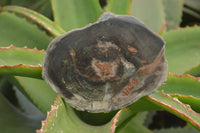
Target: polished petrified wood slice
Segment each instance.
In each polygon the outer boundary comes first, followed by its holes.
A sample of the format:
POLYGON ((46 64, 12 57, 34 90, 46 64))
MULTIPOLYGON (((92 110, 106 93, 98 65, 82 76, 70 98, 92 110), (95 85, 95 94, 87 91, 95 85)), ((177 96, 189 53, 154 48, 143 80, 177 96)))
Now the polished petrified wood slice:
POLYGON ((157 35, 148 29, 147 27, 132 16, 119 16, 108 13, 104 13, 96 23, 87 26, 81 29, 74 30, 66 34, 56 38, 51 42, 46 52, 43 70, 43 78, 49 83, 53 89, 63 97, 70 105, 79 110, 86 110, 90 112, 109 112, 129 105, 143 96, 150 94, 166 81, 167 69, 167 62, 164 55, 164 41, 157 35))

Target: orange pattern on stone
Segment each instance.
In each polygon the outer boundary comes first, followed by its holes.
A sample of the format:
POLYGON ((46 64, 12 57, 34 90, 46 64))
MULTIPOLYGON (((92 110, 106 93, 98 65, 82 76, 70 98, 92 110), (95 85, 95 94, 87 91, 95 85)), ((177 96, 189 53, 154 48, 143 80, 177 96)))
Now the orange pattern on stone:
POLYGON ((126 88, 122 89, 123 95, 124 96, 128 96, 130 92, 131 91, 136 88, 134 87, 137 86, 139 83, 140 82, 136 79, 132 79, 128 84, 126 88))
POLYGON ((111 72, 112 64, 108 63, 98 64, 100 63, 95 62, 95 65, 98 66, 96 67, 100 69, 102 73, 110 73, 111 72))
POLYGON ((137 53, 139 51, 133 47, 129 46, 128 45, 128 50, 133 53, 137 53))

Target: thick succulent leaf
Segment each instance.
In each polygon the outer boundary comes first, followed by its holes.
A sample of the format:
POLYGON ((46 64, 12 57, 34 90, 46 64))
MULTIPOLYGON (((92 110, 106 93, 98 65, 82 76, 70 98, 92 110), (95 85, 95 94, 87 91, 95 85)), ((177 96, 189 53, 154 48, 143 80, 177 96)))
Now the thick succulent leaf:
POLYGON ((10 47, 0 47, 0 75, 12 75, 25 76, 37 78, 42 78, 41 75, 43 61, 44 55, 44 50, 40 51, 36 49, 29 49, 25 47, 23 48, 18 48, 11 45, 10 47))
POLYGON ((15 5, 25 7, 31 9, 35 11, 37 11, 37 12, 49 17, 52 17, 52 12, 50 0, 7 0, 7 3, 6 1, 4 5, 1 6, 11 5, 15 5))
POLYGON ((42 77, 41 78, 42 67, 40 66, 33 67, 28 65, 21 64, 17 64, 17 65, 10 66, 6 65, 0 66, 0 75, 12 75, 23 76, 28 77, 37 78, 41 79, 42 77))
POLYGON ((15 6, 6 6, 2 8, 2 11, 5 12, 13 12, 24 16, 32 20, 42 26, 45 30, 49 31, 52 35, 57 36, 58 36, 65 33, 65 32, 60 26, 53 22, 51 20, 44 16, 32 10, 26 8, 15 6))
POLYGON ((152 110, 161 110, 162 108, 156 105, 149 100, 148 97, 144 96, 146 97, 143 97, 129 106, 126 108, 128 108, 135 112, 149 111, 152 110))
MULTIPOLYGON (((167 81, 165 85, 161 86, 158 90, 164 90, 164 92, 171 95, 172 94, 178 94, 184 96, 192 96, 196 98, 200 98, 200 79, 198 78, 193 77, 188 75, 181 76, 170 74, 168 74, 167 81)), ((147 111, 152 110, 161 110, 161 107, 158 106, 153 103, 152 102, 148 97, 143 97, 137 101, 129 106, 127 107, 130 109, 134 111, 135 112, 147 111)), ((192 107, 196 108, 200 109, 198 105, 200 104, 191 104, 192 107)), ((194 99, 189 99, 192 100, 194 99)), ((194 109, 196 110, 198 109, 194 109)))
POLYGON ((184 13, 188 14, 193 17, 199 20, 200 20, 200 14, 197 12, 187 7, 184 7, 183 10, 184 13))
POLYGON ((148 128, 143 125, 143 123, 146 117, 146 113, 145 116, 141 113, 138 114, 128 119, 123 123, 121 127, 116 129, 116 133, 154 133, 148 129, 148 128))
POLYGON ((0 46, 3 47, 13 44, 16 46, 21 47, 27 46, 28 48, 32 48, 36 47, 39 49, 46 49, 48 45, 51 40, 51 38, 46 34, 37 28, 37 26, 34 26, 34 25, 19 17, 18 17, 14 14, 13 14, 6 12, 0 12, 0 46))
POLYGON ((181 76, 173 74, 169 74, 167 78, 167 80, 166 84, 160 87, 159 90, 164 90, 165 93, 170 94, 177 94, 187 96, 193 96, 197 98, 200 98, 200 78, 196 78, 189 75, 181 75, 181 76))
POLYGON ((90 23, 92 23, 96 21, 101 14, 102 12, 102 10, 98 1, 96 0, 58 0, 52 0, 51 3, 52 3, 54 18, 55 22, 67 31, 77 28, 80 28, 90 23))
POLYGON ((43 62, 44 54, 44 50, 40 50, 40 51, 36 49, 29 49, 26 47, 22 48, 18 48, 12 45, 8 47, 0 47, 1 54, 0 57, 0 65, 11 65, 22 64, 34 66, 41 66, 43 62))
POLYGON ((199 38, 200 32, 200 27, 194 27, 192 28, 186 28, 172 31, 164 33, 162 35, 166 43, 166 57, 168 61, 168 66, 169 72, 178 74, 182 74, 186 71, 190 69, 195 66, 196 66, 200 64, 200 36, 199 38))
POLYGON ((2 6, 11 5, 15 5, 25 7, 36 11, 40 13, 45 15, 46 16, 50 17, 52 14, 51 9, 51 5, 49 0, 2 0, 5 1, 3 5, 2 3, 2 6))
POLYGON ((184 5, 185 5, 183 9, 184 13, 191 15, 191 16, 196 18, 200 20, 200 12, 199 14, 200 10, 200 7, 199 9, 200 5, 200 1, 198 0, 184 0, 184 5))
POLYGON ((198 65, 194 67, 193 67, 184 73, 185 74, 189 74, 196 77, 200 77, 200 64, 198 65))
POLYGON ((189 104, 193 110, 199 113, 200 113, 200 98, 197 98, 193 96, 187 96, 176 94, 171 94, 171 96, 176 97, 183 103, 185 104, 189 104))
POLYGON ((162 1, 160 0, 132 0, 131 10, 130 14, 134 16, 140 20, 145 24, 151 29, 155 32, 159 32, 161 30, 163 25, 165 21, 164 7, 162 1))
POLYGON ((19 88, 21 92, 27 96, 42 112, 46 114, 47 111, 50 110, 50 107, 53 103, 55 99, 57 94, 53 91, 49 85, 43 80, 31 78, 25 77, 15 76, 15 78, 10 78, 10 81, 19 88))
POLYGON ((184 0, 184 4, 189 7, 193 9, 194 10, 200 11, 200 7, 199 9, 200 5, 200 1, 198 0, 184 0))
POLYGON ((13 5, 24 6, 22 7, 33 5, 34 3, 38 3, 36 1, 38 0, 3 0, 4 2, 5 3, 1 6, 9 5, 13 5))
POLYGON ((130 14, 130 12, 131 0, 122 0, 124 1, 118 0, 109 0, 107 6, 106 11, 115 13, 116 14, 130 14))
POLYGON ((118 133, 153 133, 153 132, 149 130, 149 129, 141 124, 139 124, 136 120, 135 121, 133 117, 124 127, 124 128, 119 131, 115 132, 118 133))
POLYGON ((112 125, 111 128, 110 133, 113 133, 118 132, 124 128, 125 128, 125 123, 127 124, 128 121, 132 118, 136 116, 136 113, 131 110, 130 110, 126 108, 119 110, 115 116, 116 117, 113 117, 112 121, 111 121, 106 125, 112 125))
POLYGON ((178 100, 179 99, 175 97, 171 97, 169 94, 165 94, 162 90, 161 92, 154 93, 149 96, 149 98, 150 100, 164 109, 188 122, 192 125, 199 130, 200 130, 200 114, 192 110, 190 106, 186 104, 184 104, 178 100))
MULTIPOLYGON (((1 12, 0 15, 0 46, 8 46, 11 44, 15 44, 15 46, 22 47, 26 46, 30 48, 32 48, 36 47, 39 49, 45 49, 48 45, 51 39, 50 37, 45 34, 45 33, 38 29, 38 27, 19 17, 14 14, 13 14, 6 12, 1 12)), ((49 103, 55 99, 49 99, 45 101, 46 103, 40 102, 40 98, 46 99, 45 98, 45 95, 39 95, 41 96, 39 99, 35 100, 34 97, 41 93, 44 89, 45 94, 48 94, 52 92, 55 96, 56 95, 51 89, 43 80, 39 80, 28 78, 24 78, 20 77, 21 81, 25 81, 25 84, 24 82, 20 83, 20 80, 18 80, 18 89, 20 85, 22 87, 21 91, 25 94, 29 93, 28 94, 32 96, 32 94, 25 90, 29 87, 36 91, 35 87, 39 89, 39 93, 34 95, 33 96, 31 100, 37 105, 38 105, 41 110, 45 113, 49 109, 51 104, 53 103, 49 103)), ((28 67, 22 65, 18 65, 17 67, 12 69, 10 72, 12 73, 16 73, 17 71, 19 74, 22 67, 24 71, 23 73, 27 76, 31 75, 33 71, 28 67)), ((28 56, 34 60, 29 61, 36 65, 37 64, 38 58, 33 58, 32 56, 28 56)), ((36 72, 34 69, 34 73, 39 73, 35 75, 41 77, 41 66, 36 72)), ((27 55, 22 55, 22 54, 23 53, 19 52, 17 53, 18 55, 13 59, 17 59, 19 54, 21 53, 21 58, 25 59, 27 55)), ((19 63, 18 60, 13 60, 11 57, 9 63, 19 63)), ((40 64, 43 58, 39 58, 40 64)), ((23 60, 22 64, 23 63, 28 61, 29 60, 23 60)), ((39 54, 36 55, 32 54, 36 57, 40 56, 39 55, 39 54)), ((46 98, 49 98, 48 95, 46 98)), ((26 53, 25 50, 24 53, 26 53)))
MULTIPOLYGON (((79 118, 75 112, 76 111, 67 104, 67 103, 62 100, 60 96, 56 98, 56 100, 54 105, 51 107, 51 111, 49 112, 48 113, 47 118, 46 120, 42 122, 42 127, 41 129, 37 131, 37 133, 54 132, 68 132, 79 133, 80 131, 83 133, 102 133, 100 132, 106 133, 110 133, 119 132, 119 128, 120 130, 125 127, 124 123, 130 122, 128 121, 135 116, 135 113, 132 111, 128 109, 122 109, 116 113, 116 114, 111 121, 106 124, 99 126, 95 126, 89 125, 85 123, 79 118)), ((140 126, 142 125, 139 126, 143 128, 145 127, 140 126)))
POLYGON ((49 132, 47 133, 62 132, 67 132, 80 133, 78 132, 87 133, 113 133, 111 129, 115 128, 115 124, 118 118, 122 111, 116 114, 113 121, 108 123, 108 124, 101 126, 92 126, 85 123, 77 116, 73 108, 72 108, 66 103, 62 100, 60 96, 56 98, 56 100, 54 105, 51 107, 51 111, 49 112, 48 113, 47 118, 46 120, 42 122, 42 128, 36 132, 38 133, 42 133, 49 132), (112 124, 114 126, 111 128, 112 124))
POLYGON ((179 26, 181 21, 182 15, 183 4, 183 0, 163 0, 163 3, 165 11, 166 26, 167 30, 173 29, 177 29, 179 26))
POLYGON ((0 93, 0 106, 1 110, 0 111, 0 124, 1 129, 0 129, 2 133, 13 133, 11 132, 20 133, 34 133, 36 129, 40 127, 40 120, 35 119, 35 120, 29 118, 25 115, 21 113, 6 100, 4 96, 0 93))
POLYGON ((138 124, 145 124, 147 120, 148 119, 150 119, 148 117, 149 111, 147 111, 138 113, 137 114, 134 118, 134 121, 137 121, 138 124))
MULTIPOLYGON (((34 0, 34 3, 32 5, 30 4, 26 6, 22 6, 25 7, 26 7, 35 11, 39 13, 44 15, 45 16, 49 18, 52 18, 52 13, 53 15, 52 11, 51 4, 50 0, 34 0)), ((17 4, 11 4, 14 5, 19 5, 17 4)), ((13 0, 16 1, 18 0, 13 0)), ((31 1, 33 0, 29 0, 31 1)), ((18 3, 20 3, 19 1, 18 3)))
POLYGON ((196 112, 200 112, 200 78, 193 77, 189 75, 184 75, 178 76, 180 75, 175 75, 169 74, 167 78, 167 80, 166 84, 160 87, 159 90, 164 90, 165 93, 169 94, 174 97, 176 97, 182 102, 186 104, 189 104, 196 112))
POLYGON ((191 123, 196 127, 200 126, 200 115, 196 113, 200 111, 200 104, 199 106, 200 100, 200 89, 199 91, 200 85, 200 79, 198 78, 193 77, 189 75, 181 76, 169 74, 167 78, 167 80, 166 84, 160 87, 159 90, 163 90, 166 94, 158 92, 155 92, 148 97, 144 97, 139 100, 128 107, 129 108, 134 111, 138 111, 151 110, 160 110, 161 108, 170 112, 174 114, 191 123), (152 97, 157 99, 157 101, 153 100, 152 97), (177 98, 178 99, 183 103, 178 102, 177 98), (188 106, 190 105, 191 107, 191 108, 188 106), (186 104, 190 104, 189 105, 186 105, 186 104), (194 110, 197 112, 192 111, 194 110))
MULTIPOLYGON (((48 45, 51 40, 51 39, 48 35, 41 31, 38 27, 33 25, 33 24, 15 15, 8 12, 1 12, 0 15, 0 45, 1 47, 6 46, 10 46, 8 45, 13 44, 18 47, 22 47, 27 46, 28 48, 32 48, 36 47, 39 49, 43 49, 47 48, 48 45)), ((33 102, 35 104, 45 113, 50 107, 50 106, 54 100, 56 94, 52 91, 52 90, 43 80, 39 80, 30 78, 25 78, 21 77, 16 81, 14 80, 19 89, 21 87, 21 91, 30 98, 33 102), (33 93, 26 90, 29 90, 31 88, 35 94, 31 94, 33 93), (44 99, 45 100, 40 100, 40 99, 44 99), (44 94, 41 93, 44 92, 44 94), (38 98, 39 95, 39 100, 38 98)), ((40 74, 41 72, 41 67, 40 69, 40 74)), ((13 71, 15 71, 14 68, 13 71)))

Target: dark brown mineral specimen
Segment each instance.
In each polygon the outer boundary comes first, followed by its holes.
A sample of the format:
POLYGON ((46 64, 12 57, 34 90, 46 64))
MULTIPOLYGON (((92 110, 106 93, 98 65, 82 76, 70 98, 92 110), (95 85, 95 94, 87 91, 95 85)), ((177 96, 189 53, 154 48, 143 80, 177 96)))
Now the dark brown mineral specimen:
POLYGON ((104 13, 97 22, 81 29, 74 30, 66 34, 56 38, 51 42, 46 52, 43 70, 43 77, 51 86, 59 94, 73 107, 79 110, 86 110, 90 112, 109 112, 129 105, 143 96, 151 94, 153 92, 166 81, 167 71, 167 62, 164 55, 164 41, 157 35, 148 29, 147 27, 132 16, 119 16, 108 13, 104 13))

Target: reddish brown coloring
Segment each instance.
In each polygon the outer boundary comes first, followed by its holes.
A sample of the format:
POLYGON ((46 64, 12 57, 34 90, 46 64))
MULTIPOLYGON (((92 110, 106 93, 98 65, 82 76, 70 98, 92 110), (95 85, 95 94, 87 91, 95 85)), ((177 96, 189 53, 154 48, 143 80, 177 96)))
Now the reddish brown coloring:
POLYGON ((133 47, 129 46, 128 45, 128 50, 133 53, 137 53, 139 51, 133 47))
POLYGON ((129 95, 130 91, 132 91, 135 87, 136 86, 140 83, 139 82, 137 79, 132 79, 128 84, 126 88, 122 89, 123 95, 124 96, 125 96, 129 95))
POLYGON ((110 73, 111 72, 112 64, 108 63, 99 64, 98 62, 95 62, 95 65, 98 66, 96 67, 100 69, 102 73, 110 73))

